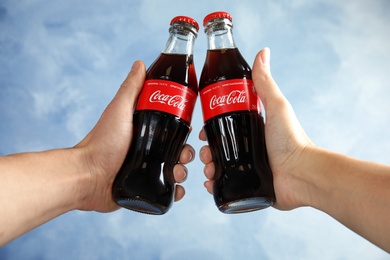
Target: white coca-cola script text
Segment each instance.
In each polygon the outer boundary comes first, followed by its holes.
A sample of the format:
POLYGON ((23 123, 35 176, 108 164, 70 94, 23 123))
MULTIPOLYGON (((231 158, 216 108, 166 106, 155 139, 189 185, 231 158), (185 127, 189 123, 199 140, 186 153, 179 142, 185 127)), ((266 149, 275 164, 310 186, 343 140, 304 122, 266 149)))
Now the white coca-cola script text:
POLYGON ((226 95, 219 96, 215 95, 210 99, 210 109, 215 109, 216 107, 234 104, 241 103, 245 103, 246 101, 246 92, 245 90, 239 91, 241 90, 233 90, 233 91, 226 95))
POLYGON ((161 94, 161 90, 157 90, 150 96, 149 101, 152 103, 157 102, 168 105, 169 106, 175 107, 181 110, 184 110, 188 101, 188 100, 183 97, 179 95, 170 95, 162 93, 161 94))

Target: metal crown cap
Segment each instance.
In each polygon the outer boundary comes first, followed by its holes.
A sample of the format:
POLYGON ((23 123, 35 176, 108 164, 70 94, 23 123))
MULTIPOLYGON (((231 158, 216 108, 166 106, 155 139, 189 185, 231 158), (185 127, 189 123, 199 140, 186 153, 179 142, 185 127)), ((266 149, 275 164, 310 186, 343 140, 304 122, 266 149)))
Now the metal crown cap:
POLYGON ((190 24, 196 28, 196 30, 199 30, 199 26, 197 22, 197 21, 190 17, 186 16, 177 16, 175 17, 171 20, 170 25, 171 25, 176 22, 185 22, 190 24))
POLYGON ((216 19, 221 18, 219 19, 225 18, 229 19, 232 23, 232 17, 229 13, 221 11, 217 12, 214 12, 209 14, 204 18, 203 22, 203 26, 204 26, 210 21, 214 19, 216 19))

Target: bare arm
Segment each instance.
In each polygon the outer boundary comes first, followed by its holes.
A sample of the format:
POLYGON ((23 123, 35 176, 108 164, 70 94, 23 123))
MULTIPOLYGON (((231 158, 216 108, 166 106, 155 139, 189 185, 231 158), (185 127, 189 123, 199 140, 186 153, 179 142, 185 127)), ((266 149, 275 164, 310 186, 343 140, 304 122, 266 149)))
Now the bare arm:
POLYGON ((307 195, 303 198, 304 204, 314 207, 325 212, 349 228, 390 253, 390 167, 385 165, 359 160, 343 155, 317 148, 313 148, 306 151, 303 157, 305 161, 298 165, 296 176, 302 180, 301 187, 306 187, 307 195))
POLYGON ((0 157, 0 180, 1 184, 0 195, 0 206, 1 210, 0 219, 0 246, 11 240, 53 218, 73 209, 79 208, 82 200, 88 187, 88 170, 84 168, 83 164, 79 158, 78 151, 71 149, 65 149, 34 153, 29 153, 0 157))
MULTIPOLYGON (((62 214, 74 209, 87 210, 93 210, 101 212, 109 212, 119 208, 113 201, 111 193, 113 181, 125 157, 131 141, 132 125, 132 111, 145 77, 145 65, 139 61, 134 64, 132 69, 116 95, 104 112, 98 122, 89 134, 78 144, 74 148, 52 150, 43 152, 19 154, 0 157, 0 246, 36 227, 62 214)), ((176 181, 181 182, 185 180, 187 171, 183 164, 190 162, 194 157, 194 149, 187 144, 183 149, 179 159, 182 164, 177 164, 174 169, 174 176, 176 181)), ((183 197, 185 192, 182 186, 176 185, 175 201, 179 200, 183 197)))
MULTIPOLYGON (((271 75, 269 63, 269 49, 264 49, 257 55, 253 67, 253 78, 256 90, 263 102, 266 112, 265 136, 270 163, 273 172, 276 197, 275 207, 282 210, 288 210, 303 206, 311 206, 328 214, 349 228, 390 253, 390 167, 370 162, 366 162, 328 151, 315 146, 306 135, 296 117, 291 105, 281 92, 271 75)), ((205 186, 210 193, 212 192, 212 181, 215 171, 209 147, 204 145, 200 152, 200 158, 205 164, 204 173, 209 180, 205 182, 205 186)), ((207 140, 203 129, 200 134, 200 140, 207 140)))

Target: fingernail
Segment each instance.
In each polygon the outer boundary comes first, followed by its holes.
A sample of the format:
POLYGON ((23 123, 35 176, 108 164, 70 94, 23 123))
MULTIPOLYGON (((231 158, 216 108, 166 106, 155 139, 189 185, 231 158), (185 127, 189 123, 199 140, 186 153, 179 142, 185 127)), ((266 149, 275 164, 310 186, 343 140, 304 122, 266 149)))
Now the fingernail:
POLYGON ((202 147, 199 153, 199 157, 202 162, 204 162, 204 158, 203 157, 204 151, 202 147))
POLYGON ((131 71, 137 70, 140 66, 140 62, 138 60, 134 62, 131 68, 131 71))
POLYGON ((262 52, 261 59, 262 63, 267 66, 270 66, 270 49, 267 47, 265 47, 262 52))
POLYGON ((184 169, 184 176, 181 182, 187 181, 186 180, 188 176, 188 170, 185 166, 184 169))
POLYGON ((195 152, 192 148, 190 152, 190 157, 189 162, 192 162, 194 160, 195 156, 195 152))

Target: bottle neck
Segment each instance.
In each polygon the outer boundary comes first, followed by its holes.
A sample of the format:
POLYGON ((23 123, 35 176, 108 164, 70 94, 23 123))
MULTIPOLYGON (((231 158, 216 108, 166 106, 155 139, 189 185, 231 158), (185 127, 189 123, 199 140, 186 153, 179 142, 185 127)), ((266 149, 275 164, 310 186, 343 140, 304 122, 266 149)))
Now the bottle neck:
POLYGON ((170 34, 166 45, 162 52, 166 54, 178 54, 193 55, 193 48, 195 40, 197 36, 197 32, 195 28, 188 24, 175 23, 171 26, 169 30, 170 34))
POLYGON ((208 40, 208 48, 209 50, 218 49, 227 49, 236 48, 235 42, 234 41, 232 29, 233 27, 232 23, 229 19, 223 18, 225 19, 216 19, 209 22, 205 27, 205 32, 207 36, 208 40))

